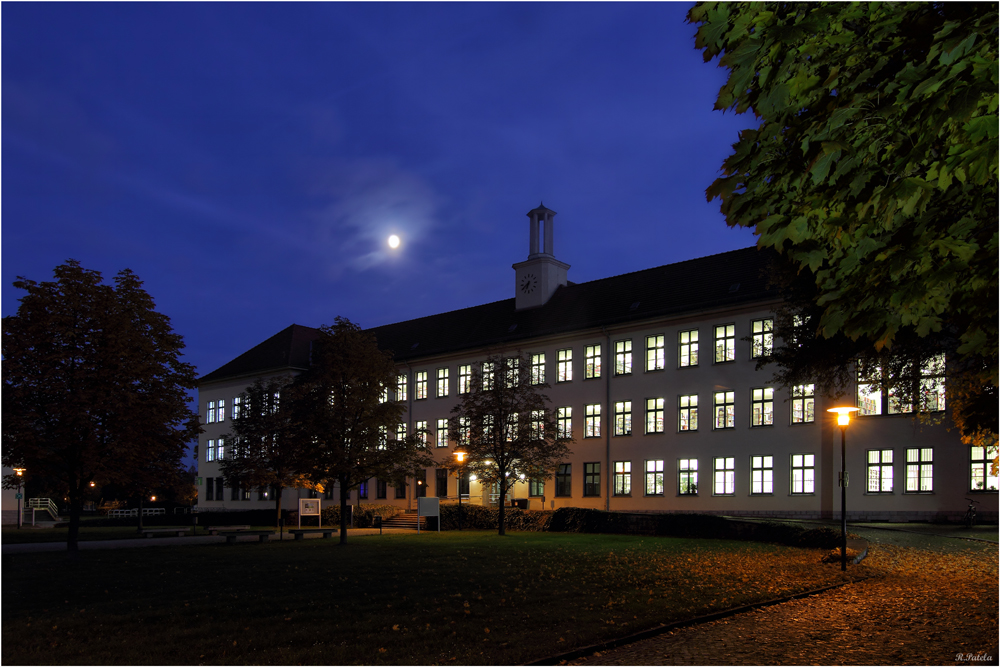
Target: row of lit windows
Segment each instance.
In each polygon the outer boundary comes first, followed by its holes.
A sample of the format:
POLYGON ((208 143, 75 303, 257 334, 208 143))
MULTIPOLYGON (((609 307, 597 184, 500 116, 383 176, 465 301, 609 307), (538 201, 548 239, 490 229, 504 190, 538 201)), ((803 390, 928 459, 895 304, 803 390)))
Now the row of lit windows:
MULTIPOLYGON (((413 400, 423 400, 430 397, 431 384, 433 380, 436 397, 447 397, 452 393, 450 367, 436 368, 433 377, 428 370, 415 371, 413 381, 413 400)), ((755 358, 770 355, 773 343, 773 320, 768 318, 751 321, 751 336, 750 357, 755 358)), ((735 324, 714 326, 714 363, 733 362, 736 358, 735 324)), ((677 368, 699 366, 699 329, 678 332, 677 355, 677 368)), ((666 369, 665 335, 658 334, 645 337, 645 371, 657 371, 666 369)), ((616 376, 630 375, 633 371, 633 339, 621 339, 613 342, 614 366, 613 371, 616 376)), ((558 384, 574 380, 574 349, 567 348, 556 351, 554 381, 558 384)), ((602 344, 583 346, 584 360, 583 379, 596 379, 602 376, 602 344)), ((547 359, 545 353, 529 354, 531 384, 541 384, 547 382, 547 359)), ((464 364, 457 367, 457 394, 470 393, 472 386, 472 364, 464 364)), ((482 388, 489 390, 493 386, 495 371, 490 363, 483 363, 481 371, 482 388)), ((397 376, 396 401, 408 401, 408 378, 405 373, 397 376)), ((512 374, 518 372, 515 365, 506 369, 512 374)))

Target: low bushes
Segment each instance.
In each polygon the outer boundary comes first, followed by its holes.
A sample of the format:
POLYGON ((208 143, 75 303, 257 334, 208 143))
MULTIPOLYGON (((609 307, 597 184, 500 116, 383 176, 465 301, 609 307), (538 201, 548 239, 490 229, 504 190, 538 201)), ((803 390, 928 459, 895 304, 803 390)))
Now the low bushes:
MULTIPOLYGON (((371 528, 374 524, 374 516, 380 516, 384 518, 389 518, 403 512, 402 508, 390 505, 359 505, 354 507, 353 514, 353 527, 358 528, 371 528)), ((322 509, 322 521, 324 525, 339 526, 341 517, 340 504, 328 506, 322 509)))
MULTIPOLYGON (((748 540, 802 547, 830 549, 839 545, 839 532, 827 527, 812 528, 776 522, 755 522, 734 520, 715 515, 697 514, 632 514, 580 508, 561 508, 556 510, 528 511, 507 507, 505 511, 505 525, 508 530, 523 531, 648 535, 679 537, 748 540)), ((461 509, 463 528, 497 529, 499 517, 499 508, 476 505, 463 505, 461 509)), ((457 505, 443 505, 440 509, 442 530, 453 530, 458 528, 459 509, 457 505)))

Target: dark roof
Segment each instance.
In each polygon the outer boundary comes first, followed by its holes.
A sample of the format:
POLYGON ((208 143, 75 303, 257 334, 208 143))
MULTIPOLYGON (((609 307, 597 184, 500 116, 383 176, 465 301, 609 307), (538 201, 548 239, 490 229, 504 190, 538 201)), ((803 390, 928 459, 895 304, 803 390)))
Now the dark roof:
MULTIPOLYGON (((432 355, 496 345, 515 345, 520 341, 538 337, 620 324, 663 316, 779 298, 777 292, 768 286, 766 268, 773 253, 752 247, 603 279, 560 287, 544 306, 517 312, 514 298, 373 328, 380 347, 394 351, 396 361, 406 361, 432 355)), ((283 366, 302 368, 308 363, 308 343, 317 337, 315 329, 293 325, 217 370, 203 377, 202 382, 248 373, 263 372, 283 366)))

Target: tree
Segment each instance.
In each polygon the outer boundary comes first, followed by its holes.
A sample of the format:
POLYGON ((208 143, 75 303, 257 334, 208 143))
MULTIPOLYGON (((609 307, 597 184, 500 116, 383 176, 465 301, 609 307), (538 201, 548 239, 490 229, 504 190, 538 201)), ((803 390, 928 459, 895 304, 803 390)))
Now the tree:
POLYGON ((108 286, 98 272, 84 269, 71 259, 54 270, 56 281, 39 283, 20 277, 13 285, 26 291, 16 315, 3 318, 3 464, 27 469, 27 474, 41 485, 69 496, 68 551, 75 556, 82 506, 91 481, 129 488, 139 479, 146 483, 179 467, 188 442, 200 432, 196 414, 189 408, 187 390, 196 387, 194 367, 180 361, 183 339, 171 329, 169 318, 155 311, 153 299, 141 288, 141 282, 131 270, 122 270, 108 286))
POLYGON ((699 3, 689 12, 689 21, 699 24, 695 45, 731 71, 719 94, 715 108, 743 113, 751 109, 760 121, 758 128, 742 131, 722 174, 707 190, 709 200, 719 197, 728 225, 754 228, 760 247, 775 248, 811 285, 810 334, 844 349, 843 336, 868 355, 903 363, 915 344, 948 349, 952 414, 967 441, 996 438, 996 417, 975 411, 997 390, 997 354, 998 14, 996 3, 699 3))
POLYGON ((347 515, 346 509, 350 491, 374 476, 400 484, 416 468, 433 465, 433 460, 426 448, 423 438, 415 434, 401 435, 397 429, 406 407, 390 398, 396 386, 396 371, 391 352, 379 350, 375 337, 344 318, 337 317, 334 326, 320 327, 318 340, 314 341, 310 368, 295 378, 292 403, 297 427, 310 450, 304 454, 312 461, 308 474, 312 481, 323 486, 336 482, 339 487, 341 513, 340 544, 346 543, 347 515))
POLYGON ((499 495, 498 535, 505 535, 505 498, 509 489, 518 481, 542 481, 555 473, 557 466, 567 458, 572 438, 559 435, 554 414, 548 407, 549 398, 541 392, 549 386, 533 378, 527 360, 519 353, 506 355, 501 352, 492 354, 473 373, 470 392, 461 395, 459 402, 452 411, 455 416, 449 420, 449 435, 466 453, 465 462, 448 461, 445 466, 461 474, 472 473, 485 486, 496 485, 499 495))
POLYGON ((220 469, 229 487, 272 489, 274 496, 277 526, 281 518, 281 501, 284 488, 317 488, 307 475, 309 461, 306 457, 308 448, 293 417, 292 401, 294 395, 291 391, 292 378, 287 376, 267 379, 258 379, 241 394, 235 403, 231 422, 233 431, 225 436, 227 442, 232 443, 231 456, 220 461, 220 469))

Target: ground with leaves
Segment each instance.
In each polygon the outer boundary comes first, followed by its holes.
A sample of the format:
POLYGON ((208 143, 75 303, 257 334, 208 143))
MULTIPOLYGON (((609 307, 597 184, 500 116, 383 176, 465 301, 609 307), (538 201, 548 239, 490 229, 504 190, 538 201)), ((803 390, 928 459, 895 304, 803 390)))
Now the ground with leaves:
POLYGON ((849 571, 854 575, 869 574, 872 578, 815 595, 700 625, 685 628, 569 663, 575 665, 678 665, 701 664, 730 665, 766 664, 783 665, 820 664, 927 664, 942 665, 997 664, 998 648, 997 546, 991 544, 851 527, 871 542, 869 557, 849 571))
POLYGON ((807 590, 845 580, 838 567, 821 563, 823 551, 757 543, 631 536, 515 533, 503 538, 482 530, 456 533, 363 537, 342 548, 330 540, 108 550, 81 553, 79 562, 68 563, 62 554, 41 553, 3 556, 3 660, 7 664, 518 664, 674 621, 807 590))

